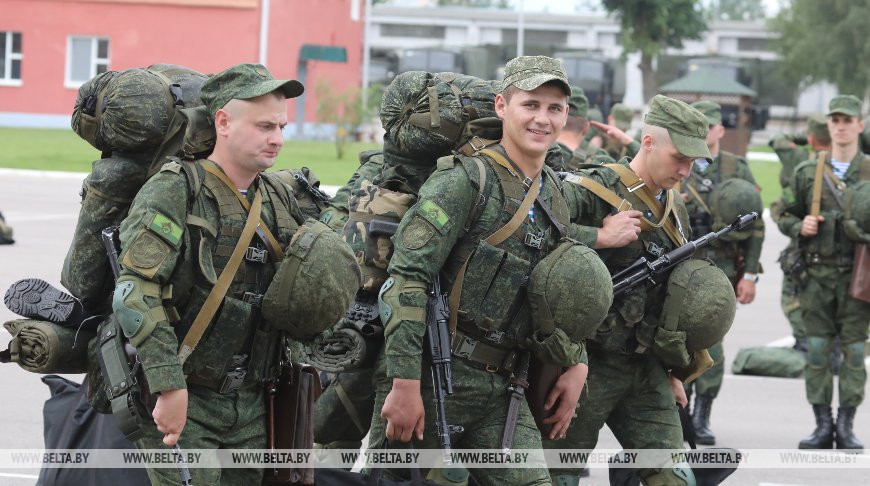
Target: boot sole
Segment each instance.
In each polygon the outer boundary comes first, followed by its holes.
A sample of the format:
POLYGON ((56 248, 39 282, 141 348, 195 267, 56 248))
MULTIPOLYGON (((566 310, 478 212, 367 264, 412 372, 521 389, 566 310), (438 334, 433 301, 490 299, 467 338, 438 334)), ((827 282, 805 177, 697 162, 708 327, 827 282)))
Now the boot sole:
POLYGON ((74 312, 77 301, 70 295, 56 288, 43 280, 35 278, 27 278, 14 283, 7 291, 4 298, 4 302, 8 309, 21 316, 33 319, 40 319, 60 324, 66 322, 74 312))

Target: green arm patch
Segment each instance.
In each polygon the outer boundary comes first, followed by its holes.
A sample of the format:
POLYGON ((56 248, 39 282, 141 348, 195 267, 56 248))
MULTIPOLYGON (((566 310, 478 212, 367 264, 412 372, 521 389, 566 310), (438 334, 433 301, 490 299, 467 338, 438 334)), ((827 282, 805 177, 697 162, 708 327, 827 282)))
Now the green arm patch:
POLYGON ((162 237, 167 241, 177 247, 180 243, 183 232, 182 228, 167 217, 160 213, 155 213, 154 217, 149 225, 149 229, 162 237))
POLYGON ((433 201, 429 200, 425 200, 420 207, 418 214, 427 220, 440 231, 450 222, 449 217, 445 211, 433 201))

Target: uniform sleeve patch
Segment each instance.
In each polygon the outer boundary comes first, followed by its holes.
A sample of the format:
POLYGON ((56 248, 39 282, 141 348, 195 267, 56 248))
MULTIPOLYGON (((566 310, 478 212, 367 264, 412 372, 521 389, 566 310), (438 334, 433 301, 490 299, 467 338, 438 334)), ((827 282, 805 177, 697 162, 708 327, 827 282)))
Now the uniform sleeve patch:
POLYGON ((149 229, 162 237, 172 244, 177 246, 180 242, 183 232, 182 228, 173 222, 172 220, 160 213, 155 213, 155 214, 149 226, 149 229))
POLYGON ((402 244, 406 249, 415 250, 421 248, 431 239, 435 232, 435 228, 425 219, 419 216, 415 216, 412 220, 402 232, 401 239, 402 244))
POLYGON ((169 255, 171 250, 169 246, 162 240, 149 231, 140 230, 140 232, 126 251, 122 260, 122 265, 134 271, 147 278, 153 278, 159 269, 160 265, 164 262, 169 255))
POLYGON ((442 230, 450 222, 449 217, 445 211, 441 207, 431 200, 425 200, 422 204, 418 212, 418 214, 428 221, 439 230, 442 230))

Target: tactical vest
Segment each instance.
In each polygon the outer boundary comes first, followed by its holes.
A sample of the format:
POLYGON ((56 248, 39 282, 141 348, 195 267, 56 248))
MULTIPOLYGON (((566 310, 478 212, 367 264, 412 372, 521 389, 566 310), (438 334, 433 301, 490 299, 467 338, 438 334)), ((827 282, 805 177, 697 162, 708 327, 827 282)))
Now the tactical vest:
MULTIPOLYGON (((565 227, 570 221, 567 203, 558 188, 556 175, 545 166, 542 173, 543 186, 551 193, 545 210, 538 201, 534 204, 535 222, 531 223, 527 211, 521 224, 503 242, 493 245, 486 241, 487 237, 506 225, 517 212, 526 194, 526 187, 515 169, 502 165, 483 151, 471 157, 460 155, 456 157, 468 174, 479 195, 478 208, 474 208, 466 224, 466 232, 454 248, 441 270, 451 294, 459 295, 457 315, 458 329, 472 339, 464 341, 465 347, 454 345, 454 353, 461 357, 476 340, 496 349, 514 350, 532 333, 531 322, 525 292, 530 272, 536 263, 556 247, 562 235, 552 220, 565 227), (493 221, 478 217, 483 214, 484 205, 497 204, 502 207, 493 221), (455 285, 464 263, 464 279, 455 285), (496 182, 501 190, 493 191, 496 182)), ((454 163, 451 158, 444 162, 454 163)))
MULTIPOLYGON (((652 346, 665 294, 665 286, 659 285, 651 288, 641 286, 614 300, 613 306, 596 333, 590 340, 596 346, 605 350, 628 354, 645 351, 652 346)), ((662 224, 658 221, 642 222, 642 230, 637 240, 621 248, 599 249, 599 255, 613 275, 643 257, 651 260, 685 243, 689 226, 688 215, 677 191, 672 189, 666 194, 666 198, 672 198, 673 211, 669 217, 673 219, 673 226, 680 235, 670 236, 664 227, 656 227, 648 223, 662 224)), ((600 188, 590 189, 587 182, 581 182, 577 176, 565 180, 581 185, 619 210, 635 209, 641 211, 648 221, 653 214, 638 192, 646 188, 640 186, 640 180, 627 186, 628 178, 621 178, 614 186, 605 188, 600 184, 596 184, 614 196, 607 196, 600 188)), ((613 170, 615 163, 604 166, 613 170)))
MULTIPOLYGON (((819 214, 812 209, 814 205, 812 200, 817 198, 820 212, 825 218, 825 222, 819 225, 818 235, 805 240, 802 245, 806 260, 809 265, 831 265, 845 268, 852 265, 852 257, 855 244, 846 238, 843 228, 843 209, 841 205, 842 193, 847 186, 863 180, 870 180, 870 156, 864 154, 856 173, 849 174, 842 180, 833 174, 830 162, 830 152, 822 151, 817 155, 816 163, 811 165, 815 172, 813 189, 809 194, 811 200, 807 201, 808 214, 819 214), (824 181, 825 177, 830 181, 830 185, 824 181), (832 184, 835 189, 830 188, 832 184)), ((802 170, 812 170, 808 167, 802 170)))
MULTIPOLYGON (((274 274, 276 262, 267 250, 262 238, 255 236, 215 317, 196 348, 183 366, 189 382, 219 389, 229 370, 246 368, 244 383, 251 386, 261 383, 269 377, 277 358, 278 336, 259 316, 260 301, 274 274)), ((183 339, 200 310, 217 278, 227 264, 247 219, 247 213, 234 192, 215 176, 203 169, 199 164, 212 164, 208 160, 194 163, 195 171, 184 172, 200 178, 202 190, 191 193, 191 212, 188 216, 184 262, 173 275, 172 283, 178 295, 173 300, 181 311, 174 328, 180 343, 183 339), (218 213, 215 221, 214 208, 218 213)), ((261 213, 264 226, 277 229, 274 234, 282 248, 288 244, 298 225, 291 214, 292 198, 284 185, 269 174, 262 174, 258 179, 263 190, 263 209, 261 213)))

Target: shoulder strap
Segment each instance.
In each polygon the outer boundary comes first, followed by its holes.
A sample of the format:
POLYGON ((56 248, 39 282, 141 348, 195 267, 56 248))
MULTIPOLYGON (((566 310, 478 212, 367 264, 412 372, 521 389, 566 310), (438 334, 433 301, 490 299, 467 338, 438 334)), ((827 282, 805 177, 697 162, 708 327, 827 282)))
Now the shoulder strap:
POLYGON ((864 153, 864 155, 859 171, 859 180, 870 180, 870 155, 864 153))
POLYGON ((243 230, 226 266, 223 270, 215 283, 186 335, 178 352, 179 361, 182 366, 195 348, 208 327, 220 306, 241 263, 247 248, 255 232, 260 220, 259 215, 262 208, 262 194, 263 188, 259 187, 256 193, 243 230))
POLYGON ((815 177, 812 190, 812 197, 810 215, 816 216, 820 215, 822 183, 823 183, 824 166, 827 165, 828 153, 827 151, 820 151, 817 156, 816 163, 815 177))
POLYGON ((738 161, 737 157, 733 154, 729 152, 724 151, 720 151, 720 176, 728 176, 730 177, 736 175, 737 171, 737 167, 738 161))
POLYGON ((604 166, 613 170, 619 175, 621 183, 627 187, 629 191, 635 194, 650 210, 657 219, 656 224, 642 216, 642 229, 649 227, 656 229, 662 228, 674 244, 678 246, 686 243, 685 238, 676 227, 671 216, 675 218, 674 205, 675 191, 670 190, 665 193, 665 205, 663 209, 655 197, 639 176, 626 166, 619 164, 607 164, 604 166))
MULTIPOLYGON (((269 251, 275 255, 276 262, 282 261, 284 257, 284 253, 279 242, 265 225, 260 224, 259 211, 256 212, 257 222, 256 233, 261 235, 270 248, 269 251)), ((230 188, 246 211, 251 211, 251 205, 234 186, 225 173, 218 168, 212 163, 202 164, 203 169, 215 176, 230 188)))
POLYGON ((692 197, 701 205, 704 211, 708 214, 713 215, 711 210, 693 184, 687 182, 686 186, 687 190, 692 197))

